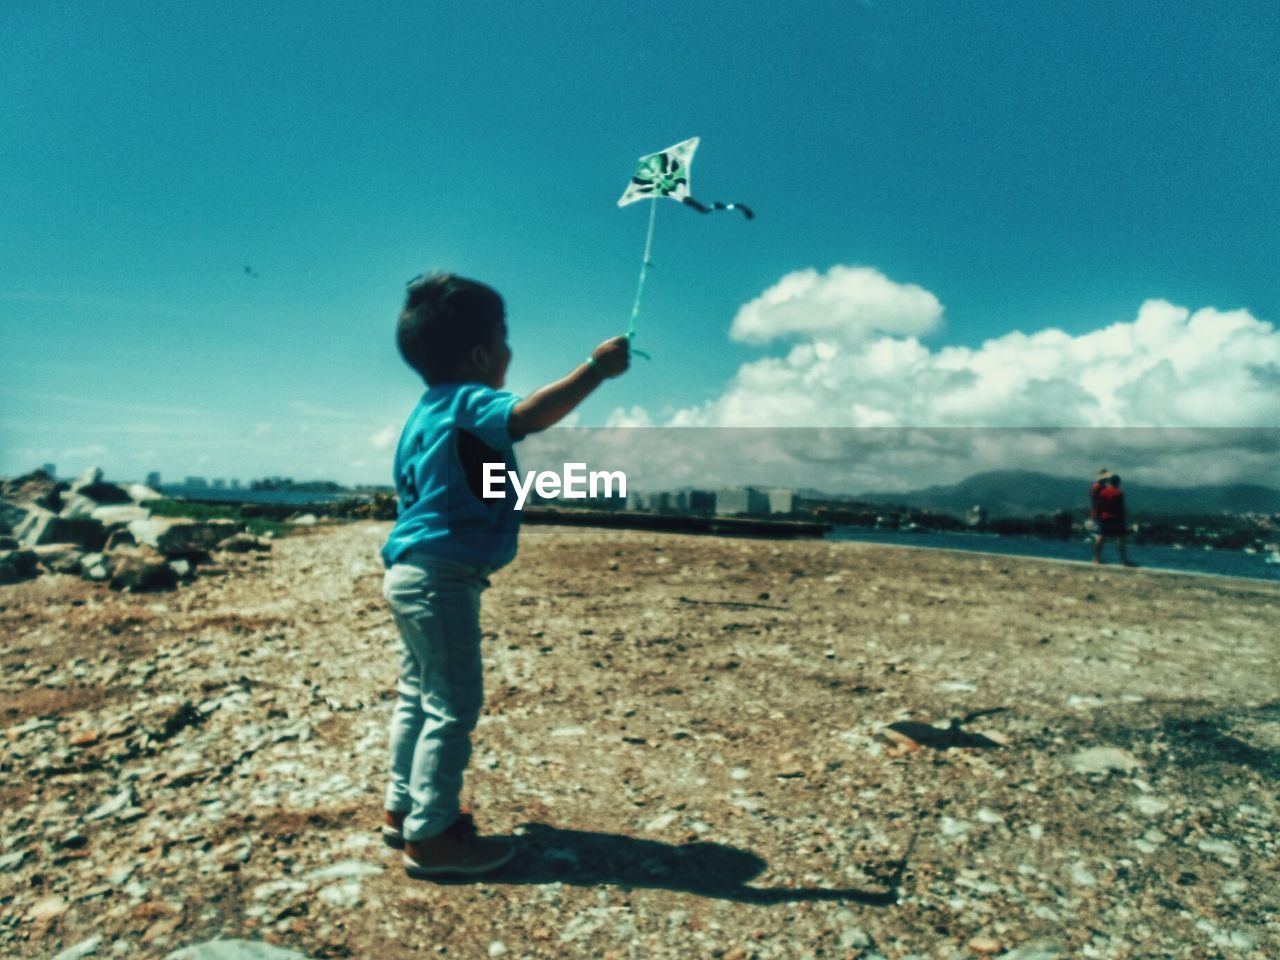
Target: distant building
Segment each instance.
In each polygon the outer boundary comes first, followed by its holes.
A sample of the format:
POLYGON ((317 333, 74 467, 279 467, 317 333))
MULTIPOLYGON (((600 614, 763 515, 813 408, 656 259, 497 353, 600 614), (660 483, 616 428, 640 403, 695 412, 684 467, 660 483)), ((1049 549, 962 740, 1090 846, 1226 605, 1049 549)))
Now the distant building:
POLYGON ((966 512, 965 521, 966 525, 977 528, 985 527, 988 520, 988 512, 986 508, 981 505, 974 505, 966 512))
POLYGON ((161 473, 157 471, 147 473, 145 482, 148 487, 157 490, 162 486, 161 473))
POLYGON ((56 478, 56 465, 52 463, 44 463, 41 470, 51 478, 56 478))
POLYGON ((230 489, 237 490, 241 489, 241 482, 239 478, 232 478, 230 481, 230 489))
POLYGON ((716 490, 715 514, 721 516, 744 515, 767 515, 769 511, 769 498, 765 492, 753 487, 740 487, 716 490))
POLYGON ((790 515, 795 512, 797 495, 794 490, 786 489, 774 489, 767 492, 769 508, 769 513, 790 515))
POLYGON ((225 489, 226 485, 226 480, 223 478, 214 478, 211 483, 212 489, 225 489))
POLYGON ((648 510, 655 513, 668 513, 672 511, 673 507, 673 498, 671 493, 667 491, 661 491, 649 495, 648 500, 648 510))
POLYGON ((184 480, 184 485, 191 488, 199 488, 203 489, 208 487, 208 483, 207 479, 201 476, 187 476, 184 480))
POLYGON ((700 490, 691 490, 687 493, 685 510, 692 514, 702 514, 709 515, 715 513, 716 497, 715 492, 700 490))

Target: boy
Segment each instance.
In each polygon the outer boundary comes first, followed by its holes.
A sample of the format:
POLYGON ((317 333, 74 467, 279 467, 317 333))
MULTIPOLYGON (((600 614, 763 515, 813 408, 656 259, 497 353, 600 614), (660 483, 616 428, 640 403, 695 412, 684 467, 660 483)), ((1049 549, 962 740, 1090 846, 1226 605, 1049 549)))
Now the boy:
POLYGON ((403 849, 406 872, 412 877, 484 873, 510 860, 515 850, 508 841, 478 837, 470 816, 459 807, 462 779, 483 697, 478 600, 490 573, 511 561, 516 553, 519 518, 513 499, 482 499, 480 482, 485 462, 504 462, 514 470, 513 443, 562 419, 606 379, 621 375, 629 367, 629 342, 621 336, 604 342, 571 373, 521 399, 502 390, 510 358, 503 299, 487 285, 448 274, 434 274, 411 282, 398 323, 397 340, 403 359, 425 379, 427 389, 408 419, 396 451, 394 473, 399 502, 398 519, 381 554, 387 567, 383 588, 402 639, 402 663, 390 733, 391 777, 386 793, 383 835, 389 845, 403 849))

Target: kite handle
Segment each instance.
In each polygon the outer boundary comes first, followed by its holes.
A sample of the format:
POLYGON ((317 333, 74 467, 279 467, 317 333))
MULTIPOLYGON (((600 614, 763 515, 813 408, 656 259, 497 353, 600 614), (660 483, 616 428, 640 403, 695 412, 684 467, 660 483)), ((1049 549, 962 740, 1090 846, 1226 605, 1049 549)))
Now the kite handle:
MULTIPOLYGON (((633 355, 641 357, 647 360, 651 359, 650 355, 646 352, 630 346, 629 352, 633 355)), ((631 330, 625 335, 628 341, 634 340, 635 335, 635 331, 631 330)))

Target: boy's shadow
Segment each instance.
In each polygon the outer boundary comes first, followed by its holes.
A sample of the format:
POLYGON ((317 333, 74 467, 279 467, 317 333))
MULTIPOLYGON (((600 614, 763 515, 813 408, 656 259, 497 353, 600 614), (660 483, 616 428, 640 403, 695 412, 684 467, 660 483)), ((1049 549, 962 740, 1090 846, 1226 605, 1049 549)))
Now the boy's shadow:
POLYGON ((517 855, 509 864, 484 876, 451 882, 477 882, 515 884, 565 883, 577 886, 612 885, 655 888, 687 892, 703 896, 764 905, 807 900, 854 901, 870 905, 889 905, 896 902, 898 883, 906 865, 905 859, 892 864, 881 891, 850 888, 785 888, 757 889, 745 885, 763 871, 767 862, 751 852, 715 843, 669 844, 612 834, 567 830, 540 823, 523 824, 517 840, 517 855))

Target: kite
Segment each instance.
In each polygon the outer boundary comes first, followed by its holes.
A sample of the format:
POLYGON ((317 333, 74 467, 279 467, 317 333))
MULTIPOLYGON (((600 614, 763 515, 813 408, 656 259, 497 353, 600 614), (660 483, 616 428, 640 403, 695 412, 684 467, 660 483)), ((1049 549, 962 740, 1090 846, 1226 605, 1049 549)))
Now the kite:
MULTIPOLYGON (((643 257, 636 295, 626 335, 629 340, 634 338, 642 293, 648 268, 652 265, 651 254, 657 198, 670 198, 705 214, 723 210, 738 210, 749 220, 754 218, 753 210, 740 203, 726 203, 718 201, 706 205, 691 196, 689 182, 692 159, 701 139, 695 136, 658 152, 639 158, 639 165, 622 197, 616 203, 621 207, 643 200, 652 200, 643 257)), ((648 357, 644 352, 636 350, 637 355, 648 357)))

